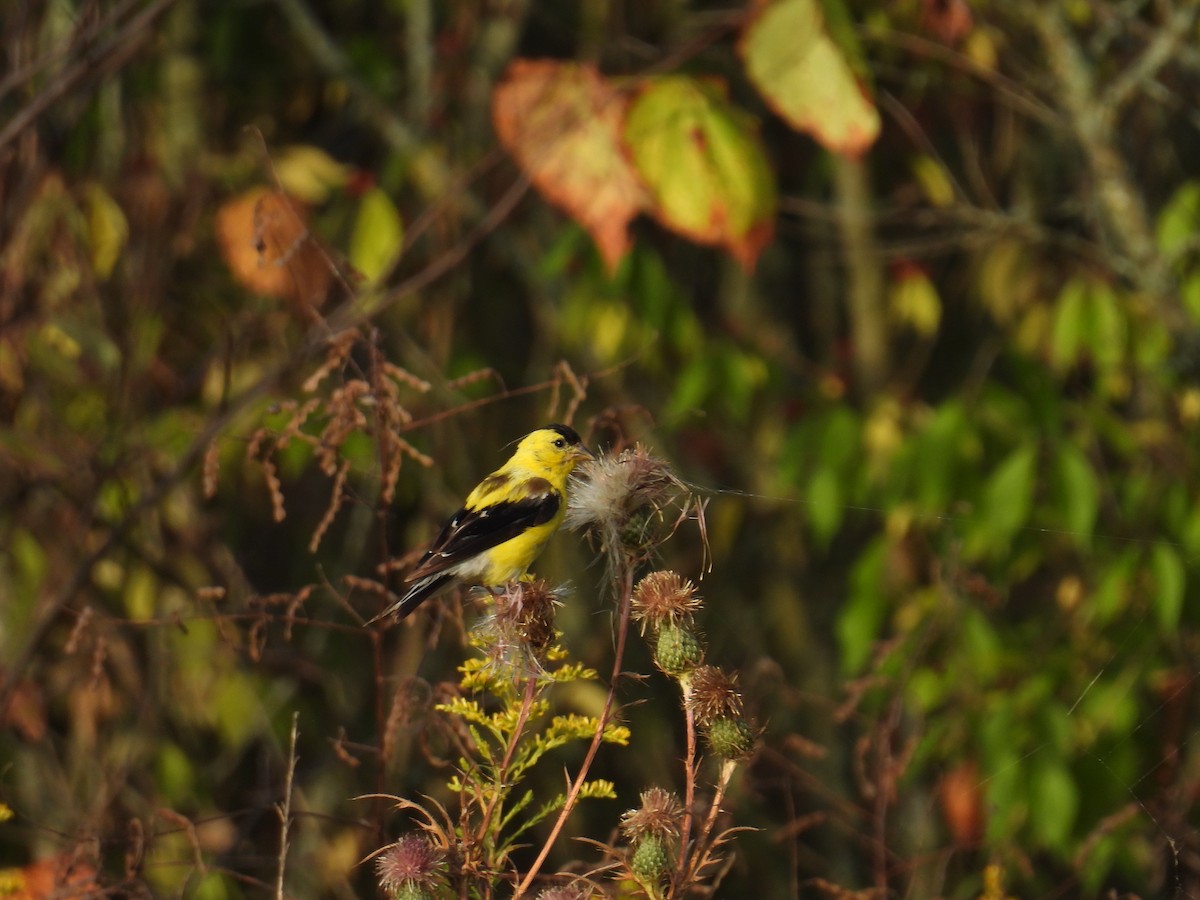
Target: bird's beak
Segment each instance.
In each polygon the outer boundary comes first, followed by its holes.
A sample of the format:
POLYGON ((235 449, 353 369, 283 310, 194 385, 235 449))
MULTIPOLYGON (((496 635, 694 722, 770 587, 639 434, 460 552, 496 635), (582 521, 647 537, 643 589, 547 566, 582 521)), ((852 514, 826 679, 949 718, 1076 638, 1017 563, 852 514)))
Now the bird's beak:
POLYGON ((596 458, 592 451, 591 451, 581 443, 574 450, 575 459, 576 463, 588 460, 593 460, 596 458))

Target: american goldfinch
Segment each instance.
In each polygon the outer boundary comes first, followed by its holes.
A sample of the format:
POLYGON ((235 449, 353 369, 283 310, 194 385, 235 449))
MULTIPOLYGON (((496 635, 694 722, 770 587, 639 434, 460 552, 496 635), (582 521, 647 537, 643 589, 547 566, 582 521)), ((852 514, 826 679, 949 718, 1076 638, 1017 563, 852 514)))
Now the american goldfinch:
POLYGON ((565 517, 567 479, 580 461, 593 457, 576 431, 565 425, 552 424, 522 437, 512 457, 499 469, 486 477, 467 497, 462 508, 450 518, 414 570, 405 578, 406 592, 372 621, 392 615, 403 620, 425 600, 457 582, 494 586, 521 579, 565 517))

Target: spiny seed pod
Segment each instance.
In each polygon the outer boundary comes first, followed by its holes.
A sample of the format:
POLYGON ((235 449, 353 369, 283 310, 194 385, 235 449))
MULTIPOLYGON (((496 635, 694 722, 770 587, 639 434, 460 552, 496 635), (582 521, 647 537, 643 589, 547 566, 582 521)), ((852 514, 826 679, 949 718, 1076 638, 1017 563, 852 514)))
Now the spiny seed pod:
POLYGON ((630 867, 634 874, 645 881, 656 882, 668 872, 671 862, 666 841, 661 837, 651 834, 644 837, 637 843, 630 863, 630 867))
POLYGON ((409 834, 401 837, 377 858, 376 869, 380 886, 394 900, 433 900, 440 878, 441 853, 425 838, 416 834, 409 834))
POLYGON ((511 582, 495 597, 495 626, 498 633, 510 641, 526 644, 536 658, 540 659, 557 635, 554 625, 556 608, 559 604, 555 594, 543 580, 534 580, 526 582, 511 582))
POLYGON ((634 619, 642 623, 643 635, 647 625, 656 630, 669 624, 676 625, 691 622, 697 610, 701 608, 702 602, 692 582, 670 570, 655 571, 642 578, 634 589, 631 606, 634 619))
POLYGON ((692 670, 702 662, 704 657, 704 649, 699 639, 693 631, 681 625, 666 624, 661 627, 658 636, 654 656, 655 662, 663 672, 675 678, 692 670))
POLYGON ((645 882, 655 882, 668 871, 673 850, 678 846, 683 807, 675 795, 656 786, 641 794, 641 808, 634 810, 629 810, 621 818, 620 829, 633 848, 630 869, 645 882))
POLYGON ((739 760, 749 755, 754 746, 754 735, 748 723, 740 717, 722 717, 713 720, 708 726, 706 732, 707 742, 716 756, 728 760, 739 760))
POLYGON ((689 674, 689 684, 690 690, 687 702, 697 721, 702 726, 707 726, 718 718, 741 718, 743 714, 742 700, 736 684, 736 679, 715 666, 699 666, 689 674))

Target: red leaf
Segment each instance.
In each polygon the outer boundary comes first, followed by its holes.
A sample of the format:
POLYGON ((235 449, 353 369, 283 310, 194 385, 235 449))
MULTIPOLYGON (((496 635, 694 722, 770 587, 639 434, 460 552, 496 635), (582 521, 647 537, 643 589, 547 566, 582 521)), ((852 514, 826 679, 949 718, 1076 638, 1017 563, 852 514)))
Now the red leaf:
POLYGON ((620 139, 627 99, 591 66, 552 60, 515 60, 492 95, 492 116, 498 137, 544 196, 566 212, 591 234, 611 272, 631 247, 628 226, 646 204, 645 191, 621 149, 620 139))

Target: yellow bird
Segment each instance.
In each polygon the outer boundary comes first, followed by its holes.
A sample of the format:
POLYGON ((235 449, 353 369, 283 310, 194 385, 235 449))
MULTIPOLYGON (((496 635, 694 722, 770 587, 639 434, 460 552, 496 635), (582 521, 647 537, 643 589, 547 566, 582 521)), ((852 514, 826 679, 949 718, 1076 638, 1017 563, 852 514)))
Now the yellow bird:
POLYGON ((462 508, 446 522, 440 534, 405 581, 406 592, 372 621, 393 615, 402 620, 426 599, 459 582, 493 587, 526 577, 528 569, 562 521, 566 510, 566 490, 569 476, 579 462, 593 457, 574 428, 553 423, 522 438, 512 456, 501 468, 484 478, 465 500, 462 508))

